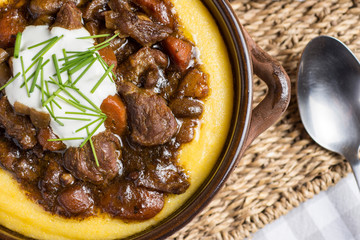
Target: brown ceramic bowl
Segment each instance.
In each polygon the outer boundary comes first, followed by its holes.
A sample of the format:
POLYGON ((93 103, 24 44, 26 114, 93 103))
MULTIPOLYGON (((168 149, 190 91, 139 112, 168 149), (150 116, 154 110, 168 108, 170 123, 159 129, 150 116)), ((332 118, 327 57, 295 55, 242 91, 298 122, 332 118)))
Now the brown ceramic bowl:
POLYGON ((223 185, 228 177, 240 160, 241 156, 254 139, 256 137, 277 121, 286 109, 290 100, 290 81, 288 75, 279 63, 260 48, 255 43, 240 23, 228 0, 201 0, 216 21, 221 32, 229 53, 233 74, 234 96, 233 115, 231 125, 226 142, 220 156, 207 179, 197 191, 181 208, 159 224, 153 228, 143 232, 131 238, 144 240, 153 239, 161 239, 165 238, 181 228, 191 220, 208 204, 223 185), (253 72, 268 85, 268 93, 261 103, 252 110, 253 82, 253 72))
MULTIPOLYGON (((227 47, 232 65, 234 92, 233 116, 227 139, 221 154, 207 179, 184 205, 179 209, 168 217, 152 228, 139 233, 127 239, 141 239, 145 240, 154 239, 161 239, 169 236, 184 226, 200 212, 211 200, 223 185, 228 177, 239 161, 242 155, 246 149, 255 138, 278 120, 281 115, 286 109, 290 100, 290 84, 289 79, 286 73, 279 63, 258 47, 241 25, 227 0, 201 0, 208 9, 217 23, 227 47), (261 78, 268 85, 268 91, 267 95, 259 105, 252 110, 253 82, 253 72, 261 78)), ((29 239, 0 226, 0 235, 1 239, 29 239)))

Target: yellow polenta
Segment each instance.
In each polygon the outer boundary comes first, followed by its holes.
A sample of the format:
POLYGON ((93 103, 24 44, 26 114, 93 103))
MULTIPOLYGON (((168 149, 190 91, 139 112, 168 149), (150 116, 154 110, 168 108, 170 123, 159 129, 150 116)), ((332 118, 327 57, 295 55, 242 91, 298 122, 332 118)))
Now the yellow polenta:
POLYGON ((191 143, 184 145, 179 157, 180 163, 190 176, 190 188, 182 195, 172 195, 166 198, 165 207, 158 215, 151 219, 140 223, 128 223, 105 216, 92 217, 81 221, 67 219, 45 212, 42 207, 28 199, 15 180, 5 170, 0 170, 0 224, 24 235, 38 239, 73 239, 111 239, 125 237, 146 229, 168 216, 186 201, 202 183, 211 170, 220 153, 228 133, 232 111, 233 89, 231 67, 226 48, 215 22, 210 14, 202 4, 200 0, 173 0, 177 12, 185 35, 194 41, 199 49, 201 54, 200 58, 203 63, 204 71, 210 74, 210 95, 206 100, 202 123, 195 138, 191 143))

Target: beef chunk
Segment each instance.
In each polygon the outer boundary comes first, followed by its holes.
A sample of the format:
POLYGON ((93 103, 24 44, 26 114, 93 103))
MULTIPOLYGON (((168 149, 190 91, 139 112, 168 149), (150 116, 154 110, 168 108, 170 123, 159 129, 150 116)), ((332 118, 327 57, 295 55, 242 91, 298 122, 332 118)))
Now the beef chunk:
POLYGON ((47 113, 42 112, 35 110, 37 109, 30 108, 27 106, 21 103, 17 102, 14 103, 14 108, 15 112, 21 114, 25 115, 29 115, 31 121, 34 126, 39 128, 43 128, 47 127, 50 123, 50 115, 47 113))
POLYGON ((160 212, 164 205, 164 199, 163 194, 155 191, 151 191, 144 188, 140 188, 131 183, 121 183, 117 182, 108 187, 104 192, 102 197, 101 202, 102 209, 106 212, 110 214, 114 217, 118 217, 123 219, 134 220, 144 220, 149 219, 153 217, 160 212))
POLYGON ((176 155, 172 154, 180 146, 173 140, 166 144, 156 146, 149 148, 145 148, 126 139, 124 140, 123 157, 124 174, 128 180, 134 182, 136 186, 144 187, 153 190, 162 192, 178 194, 184 192, 189 186, 186 175, 181 168, 176 165, 175 162, 176 155))
POLYGON ((68 148, 63 158, 63 165, 72 175, 81 180, 90 182, 96 184, 104 184, 115 177, 117 175, 120 168, 119 164, 120 154, 120 149, 121 147, 119 139, 109 132, 108 131, 97 134, 93 139, 94 148, 96 149, 96 154, 99 162, 99 166, 96 165, 92 150, 89 142, 82 147, 75 148, 75 147, 68 148))
POLYGON ((42 15, 49 15, 54 14, 59 11, 59 10, 64 3, 67 2, 71 2, 76 3, 76 4, 80 2, 79 0, 46 0, 48 1, 40 0, 31 0, 29 7, 30 12, 36 17, 42 15))
POLYGON ((71 2, 67 2, 63 4, 58 13, 54 25, 53 23, 52 27, 60 27, 65 28, 70 30, 82 28, 83 27, 82 20, 82 12, 76 7, 75 3, 71 2))
POLYGON ((170 161, 163 161, 159 162, 155 161, 149 164, 143 169, 132 172, 129 174, 130 178, 134 174, 139 177, 133 179, 135 184, 139 186, 145 187, 149 189, 167 193, 179 194, 184 193, 189 186, 186 175, 174 164, 170 161))
POLYGON ((138 86, 144 85, 146 88, 150 88, 154 87, 162 75, 160 71, 168 66, 168 59, 166 55, 162 52, 158 50, 149 48, 150 47, 144 47, 134 54, 129 57, 127 61, 120 65, 117 72, 119 77, 124 80, 132 82, 138 86), (143 83, 141 81, 143 76, 145 79, 143 83))
POLYGON ((43 128, 47 127, 50 123, 50 115, 47 113, 41 112, 36 110, 32 108, 30 110, 30 116, 29 114, 32 123, 35 127, 42 128, 43 128))
POLYGON ((171 28, 155 23, 149 19, 145 19, 135 14, 131 9, 128 2, 123 0, 110 0, 109 5, 112 10, 105 12, 105 17, 106 27, 114 30, 118 30, 121 36, 125 37, 130 36, 142 45, 145 46, 150 46, 157 42, 161 41, 170 35, 173 31, 171 28))
POLYGON ((64 171, 64 169, 60 166, 56 160, 52 159, 50 159, 50 160, 44 174, 42 178, 39 182, 39 188, 41 192, 42 196, 47 203, 48 206, 52 206, 56 200, 56 196, 61 189, 60 178, 60 177, 64 171))
POLYGON ((94 202, 94 201, 89 189, 85 186, 79 185, 75 185, 68 188, 67 188, 59 194, 58 199, 59 204, 66 210, 69 215, 78 214, 83 213, 87 211, 93 206, 94 202))
POLYGON ((28 153, 26 158, 19 159, 15 164, 14 162, 14 172, 18 178, 30 182, 32 182, 36 180, 40 177, 41 172, 41 168, 39 160, 34 156, 33 156, 29 154, 28 153))
POLYGON ((90 1, 90 2, 85 9, 83 18, 89 21, 90 20, 97 20, 99 17, 100 13, 106 10, 106 6, 109 1, 110 0, 92 0, 94 1, 90 1))
MULTIPOLYGON (((0 87, 1 87, 6 84, 8 80, 12 77, 12 74, 10 69, 7 63, 6 62, 2 62, 0 65, 0 87)), ((5 90, 1 90, 3 91, 4 94, 5 92, 5 90)))
POLYGON ((174 26, 175 20, 173 15, 171 11, 170 4, 168 1, 158 0, 131 0, 132 2, 136 4, 141 8, 142 8, 145 13, 150 16, 153 20, 171 28, 175 27, 174 26))
POLYGON ((69 173, 63 173, 60 177, 60 181, 62 186, 69 186, 74 184, 75 182, 75 178, 69 173))
POLYGON ((194 118, 198 117, 202 114, 203 110, 203 103, 198 100, 193 99, 189 98, 184 98, 180 99, 174 99, 169 105, 170 108, 176 117, 183 118, 194 118))
POLYGON ((196 69, 192 69, 185 77, 181 82, 178 89, 178 92, 180 96, 190 97, 197 98, 203 98, 207 96, 209 92, 208 81, 208 75, 196 69))
POLYGON ((129 38, 116 38, 110 42, 110 45, 114 51, 115 54, 118 62, 119 64, 123 62, 128 59, 129 56, 137 52, 141 47, 137 42, 129 38))
POLYGON ((45 14, 43 15, 42 15, 36 18, 36 19, 33 23, 33 25, 48 25, 48 26, 52 25, 55 19, 55 17, 51 15, 47 15, 45 14))
POLYGON ((17 9, 11 9, 3 14, 3 15, 0 19, 0 47, 2 48, 13 47, 16 39, 16 36, 18 32, 22 32, 25 28, 26 24, 26 20, 21 11, 17 9))
POLYGON ((21 103, 17 101, 13 104, 15 105, 13 106, 16 113, 24 115, 30 115, 30 108, 28 106, 21 103))
POLYGON ((19 155, 20 157, 20 152, 13 143, 9 141, 2 135, 0 137, 0 163, 7 169, 11 171, 15 170, 14 169, 14 164, 18 159, 19 155))
POLYGON ((16 114, 8 101, 6 97, 2 97, 0 101, 0 123, 5 129, 8 135, 12 137, 19 142, 20 145, 25 149, 30 149, 34 147, 37 143, 36 136, 36 130, 28 117, 19 115, 16 114))
MULTIPOLYGON (((9 56, 9 53, 5 50, 1 48, 0 49, 0 64, 1 62, 0 70, 3 71, 3 67, 4 68, 2 64, 7 60, 8 60, 9 56)), ((7 67, 8 69, 8 66, 7 67)))
POLYGON ((86 23, 85 26, 85 27, 90 34, 91 35, 97 35, 99 31, 99 23, 95 21, 90 21, 86 23))
POLYGON ((45 127, 47 128, 41 128, 38 133, 37 138, 39 143, 42 147, 43 150, 56 151, 64 150, 66 147, 66 146, 63 142, 59 141, 48 141, 48 139, 58 139, 58 137, 53 132, 51 128, 49 127, 45 127))
POLYGON ((192 141, 194 137, 195 131, 195 129, 193 129, 197 126, 197 122, 195 120, 189 119, 184 119, 180 129, 176 137, 177 142, 182 143, 187 143, 192 141))
POLYGON ((142 90, 128 83, 129 84, 121 84, 120 88, 120 92, 125 102, 127 109, 132 133, 131 136, 133 141, 144 146, 152 146, 166 143, 172 138, 177 131, 177 123, 175 118, 169 107, 167 105, 165 100, 160 96, 156 95, 150 91, 142 90))
POLYGON ((57 161, 51 159, 49 162, 45 172, 44 176, 40 182, 41 189, 45 192, 49 192, 53 193, 58 191, 59 190, 61 186, 60 181, 60 177, 64 171, 64 169, 59 165, 57 161))

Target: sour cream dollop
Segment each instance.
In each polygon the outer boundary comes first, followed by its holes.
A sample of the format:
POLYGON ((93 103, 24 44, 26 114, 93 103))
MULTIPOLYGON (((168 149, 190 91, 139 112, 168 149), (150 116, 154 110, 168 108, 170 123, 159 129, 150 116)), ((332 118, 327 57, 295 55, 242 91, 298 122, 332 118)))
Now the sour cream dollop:
MULTIPOLYGON (((78 38, 90 36, 89 32, 85 29, 69 30, 59 27, 55 27, 51 29, 47 26, 27 26, 22 34, 19 56, 18 58, 13 58, 13 76, 19 73, 21 75, 5 88, 6 95, 9 101, 13 106, 16 101, 38 111, 49 113, 48 109, 42 106, 42 96, 40 74, 37 80, 37 85, 29 98, 25 86, 21 87, 24 81, 21 58, 23 59, 24 69, 28 69, 34 61, 32 60, 36 54, 44 48, 47 44, 43 44, 39 46, 29 49, 30 47, 55 37, 63 36, 60 40, 53 45, 50 49, 43 57, 43 64, 49 59, 49 62, 43 67, 44 81, 47 83, 50 96, 60 88, 55 84, 51 83, 51 77, 57 82, 56 70, 52 56, 55 54, 58 60, 59 65, 60 69, 65 60, 59 60, 64 58, 63 48, 68 52, 76 52, 88 51, 88 48, 94 46, 94 40, 90 38, 88 39, 80 39, 78 38)), ((96 60, 91 67, 80 79, 75 85, 93 104, 92 104, 76 91, 70 87, 66 89, 80 104, 87 107, 84 112, 58 97, 53 98, 61 107, 61 110, 56 104, 52 103, 53 114, 58 121, 51 117, 50 125, 54 133, 61 139, 78 138, 83 138, 76 140, 63 140, 67 147, 79 147, 88 136, 86 128, 76 132, 76 130, 80 129, 96 120, 99 120, 88 127, 90 133, 98 127, 94 135, 105 130, 104 124, 100 124, 99 116, 91 116, 98 114, 88 109, 95 109, 94 104, 99 109, 104 99, 110 95, 116 94, 116 86, 112 79, 108 76, 103 80, 95 92, 91 93, 93 88, 103 76, 106 71, 99 60, 96 60), (79 118, 83 120, 65 119, 68 118, 79 118), (59 124, 59 120, 63 125, 59 124)), ((86 65, 71 75, 72 82, 78 78, 84 71, 88 65, 86 65)), ((26 73, 26 77, 30 77, 36 70, 38 64, 34 64, 34 66, 26 73)), ((62 83, 68 81, 68 72, 64 71, 61 75, 62 83)), ((74 101, 66 92, 60 91, 59 95, 66 99, 74 101)), ((33 78, 26 83, 30 89, 33 78)), ((71 57, 71 53, 67 54, 71 57)))

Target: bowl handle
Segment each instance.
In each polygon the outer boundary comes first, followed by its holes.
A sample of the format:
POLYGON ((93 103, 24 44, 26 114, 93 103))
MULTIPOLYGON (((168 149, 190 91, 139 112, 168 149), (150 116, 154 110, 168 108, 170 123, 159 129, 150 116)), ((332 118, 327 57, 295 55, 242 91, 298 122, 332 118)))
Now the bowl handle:
POLYGON ((256 44, 245 29, 242 27, 243 32, 247 43, 253 66, 253 70, 256 75, 266 83, 268 90, 266 97, 253 109, 250 125, 247 137, 245 141, 243 151, 249 146, 256 137, 276 122, 285 111, 289 104, 291 89, 289 77, 278 61, 273 58, 256 44))

